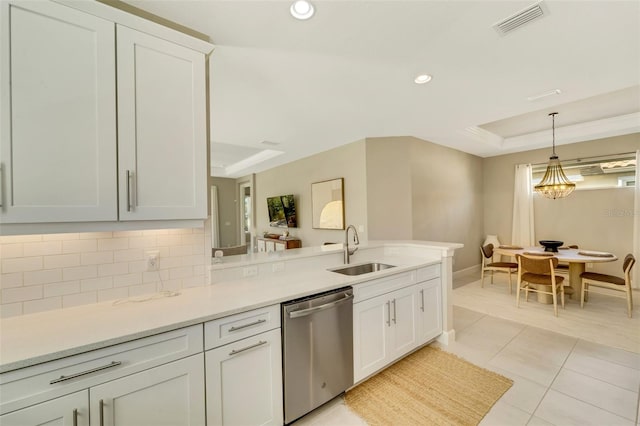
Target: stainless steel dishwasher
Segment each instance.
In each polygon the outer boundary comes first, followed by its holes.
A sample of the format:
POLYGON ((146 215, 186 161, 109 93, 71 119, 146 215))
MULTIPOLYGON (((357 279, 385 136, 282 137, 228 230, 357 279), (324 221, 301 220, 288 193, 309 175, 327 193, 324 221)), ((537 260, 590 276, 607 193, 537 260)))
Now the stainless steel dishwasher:
POLYGON ((285 423, 288 424, 342 393, 353 384, 353 329, 352 325, 353 305, 353 292, 351 286, 283 303, 282 308, 284 415, 285 423))

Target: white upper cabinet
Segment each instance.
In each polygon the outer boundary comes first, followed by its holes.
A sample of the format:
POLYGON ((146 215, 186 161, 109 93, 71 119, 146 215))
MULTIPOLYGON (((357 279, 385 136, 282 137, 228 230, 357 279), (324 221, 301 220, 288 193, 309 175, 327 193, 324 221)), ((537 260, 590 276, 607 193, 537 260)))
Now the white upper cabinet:
POLYGON ((100 221, 117 221, 116 141, 115 68, 114 23, 51 2, 1 2, 1 6, 0 69, 1 99, 0 163, 1 167, 0 194, 2 206, 0 220, 5 223, 100 221))
POLYGON ((72 2, 61 4, 55 2, 10 0, 0 2, 1 99, 0 104, 0 221, 4 224, 177 220, 204 219, 207 214, 207 180, 206 55, 200 47, 212 46, 200 40, 191 43, 185 35, 96 2, 72 2))
POLYGON ((206 90, 205 73, 205 58, 203 54, 173 43, 121 26, 117 26, 118 106, 118 145, 120 202, 119 207, 121 220, 191 219, 204 218, 207 214, 206 90))

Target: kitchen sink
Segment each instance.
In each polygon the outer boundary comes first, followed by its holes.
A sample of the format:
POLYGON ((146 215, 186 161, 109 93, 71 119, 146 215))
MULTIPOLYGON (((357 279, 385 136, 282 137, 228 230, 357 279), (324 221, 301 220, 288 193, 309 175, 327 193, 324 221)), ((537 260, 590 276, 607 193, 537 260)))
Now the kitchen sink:
POLYGON ((335 269, 330 269, 330 271, 338 273, 345 275, 354 276, 383 270, 395 267, 395 265, 391 265, 380 263, 371 262, 373 263, 368 263, 349 266, 344 267, 335 269))

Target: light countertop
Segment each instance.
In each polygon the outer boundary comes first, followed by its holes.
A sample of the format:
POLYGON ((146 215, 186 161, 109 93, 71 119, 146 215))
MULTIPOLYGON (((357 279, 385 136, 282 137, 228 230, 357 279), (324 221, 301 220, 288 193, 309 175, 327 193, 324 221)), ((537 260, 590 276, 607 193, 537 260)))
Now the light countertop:
MULTIPOLYGON (((440 262, 440 258, 419 256, 385 256, 375 260, 397 266, 394 268, 353 277, 331 272, 323 268, 286 272, 222 282, 208 286, 181 290, 179 295, 172 297, 159 297, 144 301, 135 301, 141 299, 149 299, 151 295, 114 302, 106 302, 9 318, 0 320, 0 373, 9 371, 164 332, 257 308, 340 287, 352 285, 440 262)), ((452 250, 462 245, 452 244, 441 246, 444 250, 449 245, 452 250)))

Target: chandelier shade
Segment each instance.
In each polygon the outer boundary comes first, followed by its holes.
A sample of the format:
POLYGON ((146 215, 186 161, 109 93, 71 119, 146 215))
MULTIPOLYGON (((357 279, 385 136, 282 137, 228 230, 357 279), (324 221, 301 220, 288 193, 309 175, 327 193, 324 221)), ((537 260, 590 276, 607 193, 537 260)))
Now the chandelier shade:
POLYGON ((555 152, 555 116, 557 112, 548 114, 552 116, 553 124, 553 150, 545 173, 541 182, 534 187, 535 191, 547 198, 554 199, 566 197, 574 191, 576 185, 567 178, 563 170, 558 157, 555 152))

